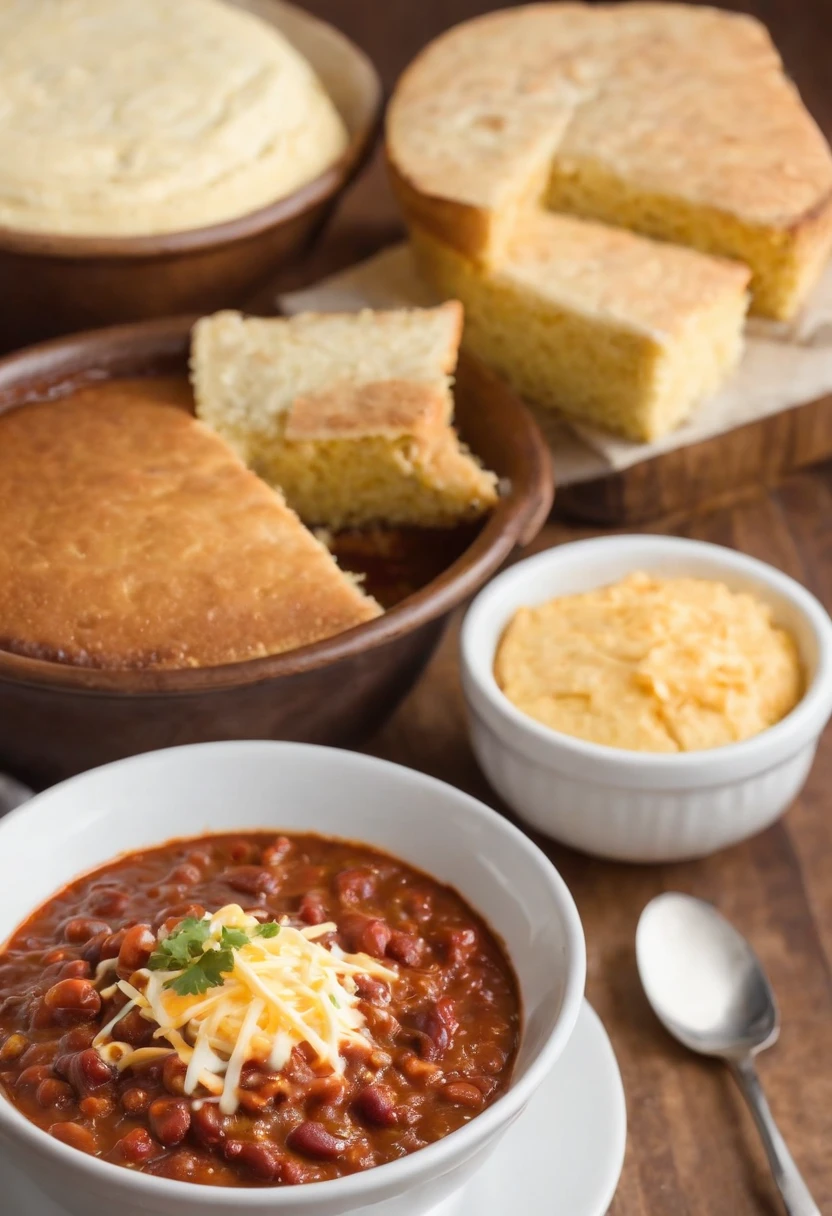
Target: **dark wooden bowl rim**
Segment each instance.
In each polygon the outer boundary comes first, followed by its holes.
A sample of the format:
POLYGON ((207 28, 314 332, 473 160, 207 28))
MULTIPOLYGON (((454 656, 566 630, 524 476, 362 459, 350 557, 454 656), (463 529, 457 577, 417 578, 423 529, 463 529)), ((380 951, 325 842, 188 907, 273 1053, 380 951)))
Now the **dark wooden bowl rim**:
MULTIPOLYGON (((113 670, 66 665, 0 651, 0 679, 93 694, 191 694, 253 684, 310 671, 369 650, 379 649, 378 662, 385 662, 382 646, 446 614, 481 587, 517 546, 526 544, 535 536, 551 510, 554 487, 551 452, 529 411, 505 385, 498 386, 514 416, 513 432, 522 451, 521 474, 515 478, 469 548, 437 578, 377 618, 332 637, 282 654, 213 667, 113 670)), ((138 345, 151 357, 172 359, 186 354, 193 317, 178 317, 93 330, 43 343, 0 359, 0 375, 12 373, 16 386, 32 385, 32 394, 0 393, 0 412, 38 396, 43 387, 61 381, 48 371, 51 360, 70 351, 88 356, 88 366, 100 365, 103 351, 125 354, 138 345)), ((463 357, 461 364, 468 364, 495 379, 470 357, 463 357)))
MULTIPOLYGON (((222 222, 186 230, 141 236, 95 237, 24 231, 0 225, 0 250, 16 254, 73 259, 150 259, 230 244, 253 236, 291 220, 323 203, 344 188, 358 172, 374 143, 381 122, 383 91, 380 76, 368 56, 340 30, 330 26, 355 56, 363 62, 375 85, 361 119, 350 134, 348 145, 340 157, 319 176, 288 195, 255 210, 222 222)), ((305 19, 320 25, 330 25, 304 12, 305 19)))

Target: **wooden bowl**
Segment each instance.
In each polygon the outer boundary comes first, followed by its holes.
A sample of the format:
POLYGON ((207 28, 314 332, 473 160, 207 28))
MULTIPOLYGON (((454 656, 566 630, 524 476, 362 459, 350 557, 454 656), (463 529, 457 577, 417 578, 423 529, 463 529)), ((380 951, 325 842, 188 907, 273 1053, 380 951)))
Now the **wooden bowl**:
POLYGON ((381 81, 369 59, 342 33, 283 0, 230 0, 272 22, 303 53, 315 69, 345 121, 351 139, 343 155, 323 175, 280 200, 232 220, 182 232, 136 237, 81 237, 31 233, 0 227, 0 291, 14 306, 0 310, 0 349, 8 350, 46 337, 101 325, 240 305, 280 267, 304 251, 318 234, 339 197, 370 154, 380 120, 382 97, 381 81))
MULTIPOLYGON (((44 785, 116 758, 176 744, 223 739, 267 738, 336 744, 353 742, 377 726, 411 687, 430 656, 450 611, 480 588, 513 550, 533 540, 550 511, 554 491, 550 451, 526 407, 495 375, 470 358, 461 361, 456 382, 456 416, 462 436, 476 454, 504 480, 501 501, 462 554, 429 583, 378 618, 336 636, 284 654, 214 668, 120 671, 90 669, 37 660, 0 651, 0 767, 35 785, 44 785)), ((120 326, 55 340, 0 360, 0 412, 95 375, 124 376, 186 372, 191 317, 120 326)))

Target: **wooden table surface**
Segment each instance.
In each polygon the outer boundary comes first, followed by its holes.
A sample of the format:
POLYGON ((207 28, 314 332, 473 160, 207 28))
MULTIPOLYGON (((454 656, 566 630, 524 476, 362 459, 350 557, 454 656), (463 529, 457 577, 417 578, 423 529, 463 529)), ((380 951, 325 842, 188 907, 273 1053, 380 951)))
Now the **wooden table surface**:
MULTIPOLYGON (((751 1123, 724 1069, 691 1057, 672 1043, 651 1015, 639 987, 634 960, 634 933, 640 910, 653 895, 668 888, 689 891, 712 901, 750 938, 769 971, 781 1005, 783 1028, 779 1044, 761 1059, 760 1069, 774 1112, 822 1212, 832 1213, 832 817, 826 793, 832 783, 832 742, 826 738, 803 795, 781 823, 756 839, 703 862, 656 867, 604 864, 540 841, 571 887, 582 916, 588 943, 588 997, 604 1020, 618 1055, 627 1093, 629 1124, 627 1158, 612 1212, 617 1216, 738 1216, 781 1211, 751 1123)), ((649 530, 690 536, 729 545, 769 562, 803 582, 832 609, 832 465, 794 477, 783 486, 699 518, 652 523, 649 530)), ((500 804, 479 773, 467 741, 457 669, 454 625, 417 688, 367 749, 375 754, 433 774, 496 806, 500 804)), ((494 6, 473 0, 306 0, 305 7, 341 27, 371 54, 389 87, 414 53, 441 29, 494 6)), ((749 0, 733 6, 755 12, 768 23, 807 103, 832 136, 832 2, 828 0, 749 0)), ((283 284, 311 283, 322 272, 356 261, 401 234, 378 161, 348 196, 318 251, 283 284)), ((547 525, 535 549, 590 535, 592 531, 557 522, 547 525)))

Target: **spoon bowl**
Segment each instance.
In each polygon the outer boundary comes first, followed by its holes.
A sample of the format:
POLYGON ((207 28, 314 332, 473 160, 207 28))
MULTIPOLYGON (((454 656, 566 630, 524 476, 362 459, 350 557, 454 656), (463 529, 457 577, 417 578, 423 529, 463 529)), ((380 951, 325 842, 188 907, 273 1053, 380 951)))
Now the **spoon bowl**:
POLYGON ((772 1172, 789 1216, 821 1216, 779 1132, 764 1095, 752 1058, 778 1038, 779 1016, 774 995, 761 963, 747 941, 709 903, 680 893, 664 893, 649 903, 641 915, 636 936, 636 954, 639 973, 648 1001, 665 1028, 691 1051, 723 1059, 728 1065, 750 1109, 767 1153, 772 1172))
POLYGON ((757 1052, 772 1044, 779 1035, 779 1016, 774 994, 760 962, 747 941, 711 905, 702 900, 678 893, 666 893, 651 901, 640 918, 636 940, 637 962, 641 980, 652 1008, 668 1031, 689 1049, 712 1057, 731 1058, 757 1052))

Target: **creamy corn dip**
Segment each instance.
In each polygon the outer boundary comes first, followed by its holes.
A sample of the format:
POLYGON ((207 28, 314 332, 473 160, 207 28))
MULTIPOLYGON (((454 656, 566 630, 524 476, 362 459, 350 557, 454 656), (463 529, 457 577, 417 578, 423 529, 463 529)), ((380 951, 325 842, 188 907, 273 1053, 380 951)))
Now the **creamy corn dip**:
POLYGON ((519 609, 504 632, 495 661, 495 676, 502 691, 523 712, 555 730, 607 746, 647 752, 686 752, 722 746, 754 736, 784 718, 803 695, 804 677, 795 640, 773 623, 770 608, 750 594, 733 592, 722 583, 696 578, 660 578, 638 571, 612 585, 519 609))

